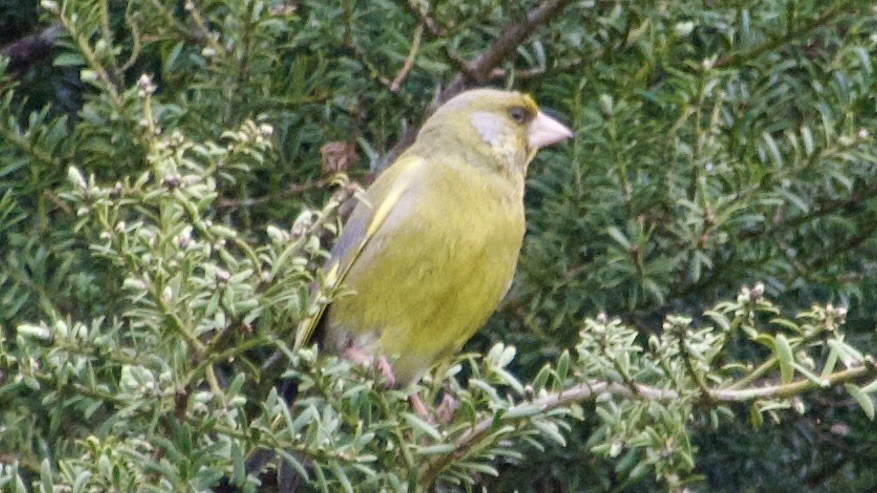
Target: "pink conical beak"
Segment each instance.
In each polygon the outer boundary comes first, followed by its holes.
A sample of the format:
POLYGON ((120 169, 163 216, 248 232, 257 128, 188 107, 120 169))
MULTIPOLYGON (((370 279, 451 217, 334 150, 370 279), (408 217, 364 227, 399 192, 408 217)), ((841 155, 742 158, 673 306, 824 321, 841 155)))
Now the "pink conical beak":
POLYGON ((536 150, 555 144, 569 138, 573 137, 572 131, 555 119, 539 111, 536 116, 530 123, 527 136, 530 148, 536 150))

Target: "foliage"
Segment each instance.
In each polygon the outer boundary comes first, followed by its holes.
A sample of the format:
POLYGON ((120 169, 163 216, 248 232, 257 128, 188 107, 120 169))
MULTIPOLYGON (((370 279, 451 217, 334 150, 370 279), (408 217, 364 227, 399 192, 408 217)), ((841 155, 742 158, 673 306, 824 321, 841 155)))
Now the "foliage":
MULTIPOLYGON (((794 482, 821 491, 873 489, 874 358, 877 192, 873 56, 877 13, 869 2, 579 2, 261 1, 44 1, 33 28, 59 22, 66 34, 50 61, 0 78, 0 490, 208 490, 225 481, 247 491, 271 487, 274 469, 294 471, 304 490, 574 491, 784 489, 794 482), (432 422, 413 413, 403 391, 383 388, 373 371, 308 349, 289 351, 293 327, 312 307, 310 291, 348 203, 418 126, 433 97, 441 97, 459 81, 522 88, 571 121, 577 137, 571 145, 542 153, 532 165, 527 198, 529 232, 514 289, 499 313, 459 357, 434 369, 415 390, 436 412, 432 422), (298 395, 288 406, 262 363, 275 351, 298 395), (273 452, 260 471, 246 470, 263 450, 273 452), (502 44, 525 26, 534 33, 522 43, 502 44)), ((18 13, 0 19, 0 25, 21 25, 18 13)))

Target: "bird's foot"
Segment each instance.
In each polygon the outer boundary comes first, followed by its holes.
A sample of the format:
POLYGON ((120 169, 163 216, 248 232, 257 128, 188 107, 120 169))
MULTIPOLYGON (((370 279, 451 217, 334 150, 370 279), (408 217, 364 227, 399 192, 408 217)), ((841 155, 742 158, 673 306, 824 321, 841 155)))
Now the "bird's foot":
POLYGON ((435 412, 436 418, 439 423, 446 424, 451 422, 459 405, 459 401, 455 400, 449 393, 443 393, 441 401, 435 412))
POLYGON ((426 421, 432 423, 434 422, 434 418, 423 402, 417 394, 411 394, 408 398, 412 410, 417 416, 426 421))
POLYGON ((365 352, 358 348, 349 346, 343 350, 342 355, 350 361, 364 366, 376 368, 383 380, 383 384, 388 388, 395 386, 395 376, 391 365, 386 357, 382 355, 375 359, 372 355, 365 352))
POLYGON ((453 419, 456 410, 459 404, 457 400, 456 400, 447 393, 443 394, 441 402, 433 413, 429 410, 417 394, 413 394, 409 396, 409 403, 414 413, 423 420, 433 424, 437 423, 444 424, 450 423, 453 419))
POLYGON ((388 360, 385 356, 381 355, 377 358, 376 366, 384 381, 387 387, 393 387, 396 383, 393 369, 388 360))

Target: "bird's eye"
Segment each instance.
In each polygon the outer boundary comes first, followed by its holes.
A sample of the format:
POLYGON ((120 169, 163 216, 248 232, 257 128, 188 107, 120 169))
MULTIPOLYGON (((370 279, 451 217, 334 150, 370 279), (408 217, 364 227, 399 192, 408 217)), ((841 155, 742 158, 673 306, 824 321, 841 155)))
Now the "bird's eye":
POLYGON ((519 124, 523 124, 526 120, 527 116, 527 112, 523 108, 519 107, 514 107, 509 109, 508 113, 510 118, 514 121, 519 124))

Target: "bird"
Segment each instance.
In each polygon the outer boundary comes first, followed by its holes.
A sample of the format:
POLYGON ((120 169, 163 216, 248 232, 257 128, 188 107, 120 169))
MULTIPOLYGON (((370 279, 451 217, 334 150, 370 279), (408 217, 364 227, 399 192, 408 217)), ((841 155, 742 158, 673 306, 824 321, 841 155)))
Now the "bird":
MULTIPOLYGON (((464 91, 445 102, 424 122, 413 143, 365 190, 364 197, 353 209, 323 268, 323 288, 313 290, 310 314, 296 328, 293 347, 294 352, 316 340, 323 349, 363 364, 376 364, 387 385, 411 389, 431 365, 458 352, 495 311, 511 285, 525 232, 524 191, 528 165, 539 150, 573 137, 572 130, 540 110, 531 96, 515 91, 481 88, 464 91), (346 292, 325 303, 325 292, 346 292)), ((247 475, 261 470, 274 455, 271 450, 261 448, 249 453, 246 462, 247 475)), ((281 491, 293 491, 299 479, 283 461, 278 466, 278 481, 281 491)), ((288 404, 295 400, 297 386, 294 380, 282 382, 280 393, 288 404)), ((431 414, 413 391, 409 397, 414 412, 430 420, 431 414)), ((277 352, 263 364, 263 373, 271 375, 282 360, 277 352)))
POLYGON ((532 97, 522 92, 485 88, 463 91, 440 106, 423 124, 413 143, 369 186, 344 225, 324 268, 325 289, 345 288, 348 293, 320 306, 298 326, 293 347, 300 348, 316 337, 324 349, 355 361, 378 364, 389 385, 412 386, 432 364, 459 351, 495 311, 511 285, 525 231, 524 191, 527 167, 539 150, 574 136, 568 127, 541 111, 532 97))

